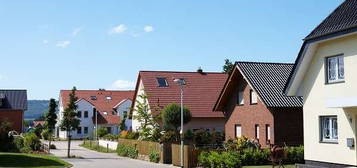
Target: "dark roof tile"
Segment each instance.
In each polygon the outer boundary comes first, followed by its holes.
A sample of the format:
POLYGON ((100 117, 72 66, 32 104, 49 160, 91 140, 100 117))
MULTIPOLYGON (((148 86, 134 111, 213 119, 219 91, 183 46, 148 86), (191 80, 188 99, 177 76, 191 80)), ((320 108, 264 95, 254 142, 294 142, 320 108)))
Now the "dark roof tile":
POLYGON ((4 95, 4 98, 2 107, 0 107, 0 109, 5 109, 22 110, 27 110, 27 104, 28 106, 27 99, 27 91, 25 90, 0 90, 0 95, 4 95))

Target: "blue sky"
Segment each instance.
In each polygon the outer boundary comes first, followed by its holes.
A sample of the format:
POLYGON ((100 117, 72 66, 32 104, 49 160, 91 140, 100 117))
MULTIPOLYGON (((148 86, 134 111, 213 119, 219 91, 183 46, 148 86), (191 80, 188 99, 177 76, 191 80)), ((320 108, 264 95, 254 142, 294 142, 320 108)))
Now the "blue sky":
POLYGON ((0 68, 0 88, 28 89, 28 99, 48 99, 52 97, 57 98, 60 89, 70 89, 73 85, 80 89, 131 89, 136 81, 138 70, 162 70, 195 71, 198 67, 202 67, 204 71, 221 71, 224 58, 239 61, 294 62, 303 38, 343 1, 341 0, 300 0, 296 1, 278 0, 214 0, 196 0, 192 1, 178 0, 121 0, 91 1, 87 0, 39 1, 22 1, 18 0, 10 1, 0 0, 0 68))

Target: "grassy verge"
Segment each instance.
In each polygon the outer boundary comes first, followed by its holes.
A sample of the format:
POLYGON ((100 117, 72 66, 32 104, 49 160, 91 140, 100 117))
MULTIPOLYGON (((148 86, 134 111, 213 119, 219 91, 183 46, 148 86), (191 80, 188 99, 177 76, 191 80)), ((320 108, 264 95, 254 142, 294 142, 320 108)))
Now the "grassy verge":
MULTIPOLYGON (((272 168, 272 165, 265 165, 263 166, 243 166, 243 168, 272 168)), ((295 168, 295 165, 284 165, 285 168, 295 168)), ((278 167, 277 165, 276 167, 278 167)))
POLYGON ((97 142, 94 141, 84 141, 83 144, 80 145, 80 146, 88 149, 93 150, 100 152, 107 153, 116 153, 116 151, 111 149, 107 149, 106 147, 98 146, 97 142), (91 142, 91 144, 89 143, 91 142))
POLYGON ((16 167, 37 168, 59 168, 68 167, 72 165, 52 155, 33 154, 17 153, 0 153, 0 167, 16 167))

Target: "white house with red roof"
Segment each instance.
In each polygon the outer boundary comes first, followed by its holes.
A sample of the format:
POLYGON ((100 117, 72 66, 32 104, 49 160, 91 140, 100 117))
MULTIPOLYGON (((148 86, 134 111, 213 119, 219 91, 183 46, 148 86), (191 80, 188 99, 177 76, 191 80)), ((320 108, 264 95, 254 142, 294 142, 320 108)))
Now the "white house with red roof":
MULTIPOLYGON (((118 134, 119 132, 118 126, 121 121, 124 114, 129 112, 132 102, 134 91, 118 91, 99 89, 101 90, 77 90, 75 95, 79 98, 76 103, 77 105, 77 117, 81 120, 79 129, 71 132, 72 138, 77 139, 89 137, 92 137, 96 125, 98 125, 98 128, 103 127, 107 128, 108 132, 112 134, 118 134)), ((60 138, 66 138, 66 132, 60 130, 59 125, 63 115, 63 112, 69 102, 69 95, 71 92, 71 90, 61 90, 59 100, 59 109, 58 120, 56 128, 56 136, 60 138)), ((126 119, 126 129, 131 129, 131 121, 126 119)))
MULTIPOLYGON (((184 130, 193 129, 224 130, 225 119, 223 113, 217 112, 213 112, 213 107, 224 85, 227 78, 227 75, 223 73, 213 72, 204 72, 200 71, 194 72, 184 72, 162 71, 140 71, 138 76, 135 93, 134 100, 132 107, 132 116, 137 115, 137 107, 136 109, 137 102, 142 102, 140 95, 146 94, 149 97, 147 101, 150 108, 149 112, 158 115, 166 105, 173 103, 180 104, 180 87, 174 81, 175 78, 183 79, 185 82, 183 97, 183 104, 190 109, 192 117, 191 121, 184 126, 184 130)), ((140 125, 139 121, 132 119, 132 125, 133 131, 137 131, 140 125)))

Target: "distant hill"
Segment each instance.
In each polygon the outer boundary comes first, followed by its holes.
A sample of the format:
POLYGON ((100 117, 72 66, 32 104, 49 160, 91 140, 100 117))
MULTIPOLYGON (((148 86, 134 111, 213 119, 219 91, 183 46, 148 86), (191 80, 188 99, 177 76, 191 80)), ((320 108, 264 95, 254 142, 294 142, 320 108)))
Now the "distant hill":
POLYGON ((41 116, 46 112, 47 112, 48 108, 49 100, 28 100, 28 109, 29 110, 25 111, 24 117, 25 115, 25 120, 33 120, 41 116))

